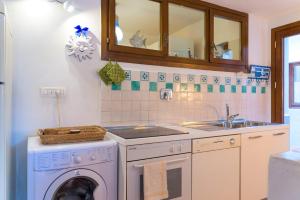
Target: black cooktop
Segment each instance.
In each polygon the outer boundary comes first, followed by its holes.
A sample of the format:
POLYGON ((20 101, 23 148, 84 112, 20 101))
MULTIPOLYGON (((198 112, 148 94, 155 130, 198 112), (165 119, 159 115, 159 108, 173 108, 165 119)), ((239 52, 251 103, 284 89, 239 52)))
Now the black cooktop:
POLYGON ((125 139, 131 139, 144 138, 151 137, 166 136, 175 135, 188 134, 188 132, 184 132, 172 129, 162 127, 158 126, 120 126, 118 127, 107 127, 108 131, 113 134, 116 135, 125 139))

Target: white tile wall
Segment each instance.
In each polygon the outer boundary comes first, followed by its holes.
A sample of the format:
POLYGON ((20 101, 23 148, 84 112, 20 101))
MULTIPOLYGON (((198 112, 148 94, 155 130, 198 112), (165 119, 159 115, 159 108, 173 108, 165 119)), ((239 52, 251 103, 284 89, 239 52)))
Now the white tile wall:
MULTIPOLYGON (((260 89, 258 86, 256 94, 251 93, 251 86, 247 86, 247 94, 241 93, 241 85, 237 85, 237 93, 231 93, 231 85, 225 85, 225 93, 219 93, 219 85, 214 85, 214 93, 208 93, 206 84, 201 84, 201 93, 194 92, 194 84, 188 84, 188 92, 180 92, 180 83, 173 83, 174 94, 172 100, 168 101, 162 101, 159 97, 159 90, 165 87, 165 83, 169 82, 173 82, 173 74, 167 72, 166 82, 156 82, 157 80, 157 72, 150 72, 149 81, 153 81, 157 83, 157 92, 149 92, 149 86, 147 81, 141 81, 141 87, 140 91, 131 91, 131 83, 128 79, 122 83, 122 90, 118 91, 112 91, 110 86, 101 85, 101 97, 102 113, 101 111, 102 123, 105 125, 144 124, 163 123, 179 123, 185 121, 201 121, 225 119, 225 104, 229 104, 231 114, 239 113, 241 118, 246 118, 252 120, 269 121, 269 111, 268 104, 270 96, 270 88, 266 85, 266 94, 261 94, 260 89)), ((237 77, 242 78, 242 85, 246 85, 246 81, 247 75, 243 74, 230 73, 226 73, 226 77, 231 77, 233 86, 235 85, 237 77)), ((208 80, 209 85, 213 83, 213 76, 217 76, 221 79, 220 84, 225 84, 224 80, 225 76, 220 72, 215 72, 215 74, 209 75, 208 80)), ((140 80, 139 71, 132 71, 132 80, 140 80)), ((187 83, 187 74, 181 74, 181 83, 187 83)), ((200 83, 200 76, 195 76, 195 83, 200 83)), ((257 85, 254 81, 251 85, 257 85)), ((264 82, 261 86, 265 86, 264 82)))

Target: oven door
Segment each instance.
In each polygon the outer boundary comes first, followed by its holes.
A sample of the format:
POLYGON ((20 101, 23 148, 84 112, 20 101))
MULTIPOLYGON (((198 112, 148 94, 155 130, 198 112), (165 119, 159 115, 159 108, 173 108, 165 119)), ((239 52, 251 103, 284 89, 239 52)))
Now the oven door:
POLYGON ((169 197, 164 200, 186 200, 191 199, 191 154, 183 154, 179 155, 157 158, 137 161, 127 162, 127 200, 144 200, 143 173, 143 165, 147 163, 156 162, 163 160, 167 162, 167 177, 169 197))

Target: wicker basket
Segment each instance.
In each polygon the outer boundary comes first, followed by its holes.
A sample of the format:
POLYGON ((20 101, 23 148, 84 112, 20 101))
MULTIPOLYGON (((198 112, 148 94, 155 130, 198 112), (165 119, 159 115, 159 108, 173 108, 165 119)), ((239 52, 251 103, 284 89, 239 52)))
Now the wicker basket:
POLYGON ((76 127, 70 127, 58 128, 42 129, 38 131, 38 135, 40 136, 42 144, 57 144, 70 143, 74 143, 92 141, 103 140, 104 137, 106 133, 106 129, 103 128, 99 126, 80 126, 76 127))

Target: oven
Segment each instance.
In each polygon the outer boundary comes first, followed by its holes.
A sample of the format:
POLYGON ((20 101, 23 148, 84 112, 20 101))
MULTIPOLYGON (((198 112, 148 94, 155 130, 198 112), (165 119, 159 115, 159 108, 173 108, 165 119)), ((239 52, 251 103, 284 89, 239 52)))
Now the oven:
POLYGON ((143 174, 143 170, 144 164, 161 161, 165 161, 167 170, 167 181, 169 197, 163 200, 191 200, 191 153, 188 152, 191 151, 190 145, 190 141, 177 141, 179 142, 168 143, 170 142, 165 143, 151 144, 139 146, 139 145, 129 148, 128 153, 128 159, 138 158, 140 160, 134 160, 127 163, 127 200, 144 200, 143 174), (164 155, 160 157, 158 154, 164 155), (170 154, 172 155, 165 155, 170 154))

